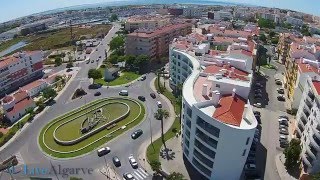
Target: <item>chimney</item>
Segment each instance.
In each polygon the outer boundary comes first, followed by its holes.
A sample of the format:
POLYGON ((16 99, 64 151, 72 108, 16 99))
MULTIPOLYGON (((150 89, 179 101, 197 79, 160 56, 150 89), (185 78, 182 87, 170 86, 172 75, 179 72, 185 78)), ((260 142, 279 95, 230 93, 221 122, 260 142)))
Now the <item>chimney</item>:
POLYGON ((235 97, 236 93, 236 88, 233 88, 232 95, 232 97, 235 97))
POLYGON ((212 92, 212 101, 214 106, 215 106, 219 104, 220 96, 220 92, 217 90, 213 91, 212 92))
POLYGON ((207 87, 208 85, 207 84, 203 84, 202 93, 203 96, 207 96, 207 87))

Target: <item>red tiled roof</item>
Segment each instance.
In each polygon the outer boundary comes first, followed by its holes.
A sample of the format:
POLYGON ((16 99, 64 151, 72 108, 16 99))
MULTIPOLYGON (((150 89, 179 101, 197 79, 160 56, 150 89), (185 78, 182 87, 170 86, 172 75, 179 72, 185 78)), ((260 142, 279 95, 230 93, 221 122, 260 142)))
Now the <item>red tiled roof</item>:
POLYGON ((20 60, 18 59, 20 58, 17 58, 13 56, 7 56, 9 57, 5 57, 1 59, 0 60, 0 68, 7 67, 5 66, 10 66, 10 64, 15 63, 20 60))
POLYGON ((187 23, 183 23, 185 24, 175 24, 162 27, 150 32, 151 33, 141 32, 134 32, 127 35, 127 36, 138 37, 147 37, 145 38, 154 37, 160 35, 164 33, 170 32, 176 29, 184 28, 190 26, 191 28, 191 24, 187 23))
POLYGON ((20 90, 13 95, 15 99, 16 102, 18 102, 29 96, 26 91, 22 90, 20 90))
POLYGON ((242 119, 242 115, 245 107, 246 101, 245 99, 244 99, 240 96, 236 94, 234 95, 236 96, 229 95, 223 96, 220 100, 219 104, 215 111, 213 115, 213 119, 214 118, 221 122, 232 125, 236 126, 240 126, 242 119))
POLYGON ((228 71, 224 74, 222 75, 226 76, 230 76, 228 77, 234 79, 247 80, 246 76, 247 76, 250 74, 246 72, 238 69, 236 67, 234 70, 234 74, 232 75, 230 75, 231 69, 232 71, 231 66, 225 65, 221 66, 213 65, 209 65, 211 66, 207 66, 205 70, 202 72, 206 73, 215 74, 219 73, 221 69, 225 69, 228 71))
POLYGON ((39 86, 44 83, 45 83, 45 81, 41 79, 34 81, 33 82, 26 85, 21 88, 21 90, 27 90, 27 91, 39 86))
POLYGON ((297 62, 300 74, 301 73, 305 73, 314 72, 318 74, 319 74, 318 70, 317 68, 306 63, 303 63, 297 62))
POLYGON ((28 97, 26 97, 26 98, 22 100, 17 103, 11 108, 7 110, 8 115, 11 116, 15 115, 17 112, 21 112, 24 109, 32 104, 33 102, 32 98, 28 97))
POLYGON ((13 100, 13 97, 9 95, 5 96, 2 100, 3 103, 7 103, 13 100))
POLYGON ((314 86, 317 91, 318 95, 320 95, 320 81, 313 81, 313 84, 314 86))

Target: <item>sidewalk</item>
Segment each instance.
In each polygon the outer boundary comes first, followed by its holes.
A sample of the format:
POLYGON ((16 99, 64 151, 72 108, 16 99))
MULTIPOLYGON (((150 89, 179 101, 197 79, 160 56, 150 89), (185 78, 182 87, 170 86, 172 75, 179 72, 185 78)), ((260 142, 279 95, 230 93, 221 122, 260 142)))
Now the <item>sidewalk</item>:
MULTIPOLYGON (((145 163, 145 161, 147 161, 146 153, 148 146, 151 142, 150 141, 146 141, 141 144, 139 149, 138 150, 138 158, 139 164, 143 165, 145 167, 143 167, 149 174, 153 174, 153 172, 149 163, 145 163)), ((175 119, 175 113, 174 108, 171 103, 169 99, 167 99, 164 95, 160 94, 157 95, 169 105, 169 112, 170 116, 167 120, 166 118, 166 123, 164 123, 164 132, 166 132, 169 130, 173 123, 175 119)), ((150 88, 157 94, 156 87, 155 89, 154 83, 156 78, 154 78, 150 83, 150 88)), ((160 130, 157 134, 153 134, 153 140, 155 141, 157 139, 161 137, 161 132, 160 130)))
POLYGON ((105 177, 106 175, 106 179, 115 180, 120 180, 123 178, 121 177, 115 172, 114 168, 113 168, 109 166, 105 167, 101 168, 103 169, 99 169, 100 173, 102 173, 105 177))
POLYGON ((275 158, 276 168, 279 175, 281 179, 282 180, 296 180, 296 178, 295 178, 288 174, 288 173, 284 165, 285 159, 283 154, 282 153, 275 156, 275 158))
MULTIPOLYGON (((162 169, 167 173, 169 174, 173 172, 178 172, 182 174, 183 174, 184 178, 189 179, 190 179, 189 174, 184 163, 183 158, 183 152, 181 144, 181 136, 179 136, 171 139, 166 142, 166 145, 168 149, 171 149, 168 154, 167 157, 162 157, 161 154, 159 158, 162 165, 162 169)), ((165 148, 162 145, 161 150, 165 148)))

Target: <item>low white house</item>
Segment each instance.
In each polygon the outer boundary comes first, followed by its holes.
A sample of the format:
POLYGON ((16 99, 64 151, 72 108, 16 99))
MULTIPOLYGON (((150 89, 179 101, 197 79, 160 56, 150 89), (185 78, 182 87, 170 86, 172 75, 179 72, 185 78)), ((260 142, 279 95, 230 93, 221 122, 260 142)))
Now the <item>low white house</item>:
POLYGON ((118 77, 120 69, 121 68, 116 68, 112 67, 114 68, 106 68, 105 70, 104 79, 108 81, 114 80, 117 76, 118 77))

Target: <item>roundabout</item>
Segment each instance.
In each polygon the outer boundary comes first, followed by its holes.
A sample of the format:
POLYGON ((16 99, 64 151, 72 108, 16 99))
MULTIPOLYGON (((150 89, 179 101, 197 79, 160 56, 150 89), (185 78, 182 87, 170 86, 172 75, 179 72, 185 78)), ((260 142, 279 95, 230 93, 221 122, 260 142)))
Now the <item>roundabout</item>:
POLYGON ((41 131, 38 138, 38 142, 43 152, 50 156, 57 158, 69 158, 79 156, 88 153, 133 127, 143 120, 145 116, 145 109, 143 105, 134 99, 121 97, 113 97, 109 98, 105 98, 94 101, 90 103, 56 118, 48 123, 41 131))

